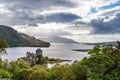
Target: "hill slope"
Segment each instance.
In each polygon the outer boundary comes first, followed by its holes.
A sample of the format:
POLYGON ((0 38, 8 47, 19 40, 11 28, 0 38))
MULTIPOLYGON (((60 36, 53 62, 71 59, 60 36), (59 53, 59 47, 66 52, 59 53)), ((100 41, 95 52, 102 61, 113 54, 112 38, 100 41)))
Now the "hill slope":
POLYGON ((30 44, 30 45, 36 47, 43 46, 41 47, 46 47, 46 45, 50 46, 50 43, 37 39, 35 37, 27 35, 27 34, 20 33, 21 37, 31 43, 30 44))
MULTIPOLYGON (((24 36, 24 38, 15 30, 14 29, 4 25, 0 25, 0 36, 4 38, 10 47, 24 46, 35 46, 44 47, 42 46, 47 47, 51 45, 47 42, 42 41, 35 39, 37 38, 34 38, 34 40, 29 40, 29 38, 25 38, 24 36), (37 46, 34 42, 36 42, 36 41, 37 40, 37 46)), ((29 37, 30 37, 30 36, 29 35, 29 37)))
POLYGON ((79 43, 75 41, 74 40, 61 37, 54 35, 50 36, 48 36, 45 41, 47 41, 53 43, 79 43))

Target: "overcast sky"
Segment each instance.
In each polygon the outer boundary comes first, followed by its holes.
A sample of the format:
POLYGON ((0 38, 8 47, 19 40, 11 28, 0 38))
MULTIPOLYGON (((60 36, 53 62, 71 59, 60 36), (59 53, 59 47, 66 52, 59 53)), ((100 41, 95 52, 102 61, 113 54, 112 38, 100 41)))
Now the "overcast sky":
POLYGON ((20 32, 23 32, 28 34, 33 35, 39 38, 43 39, 47 36, 55 35, 60 36, 67 38, 73 39, 79 42, 98 42, 109 41, 120 40, 120 0, 0 0, 0 24, 3 25, 8 25, 16 29, 20 32))

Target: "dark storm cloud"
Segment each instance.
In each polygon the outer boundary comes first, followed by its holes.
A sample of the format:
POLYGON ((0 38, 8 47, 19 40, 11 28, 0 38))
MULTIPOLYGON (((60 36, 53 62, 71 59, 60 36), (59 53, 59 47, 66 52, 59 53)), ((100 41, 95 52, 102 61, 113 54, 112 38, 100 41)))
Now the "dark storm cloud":
POLYGON ((14 15, 11 20, 11 24, 14 25, 26 25, 26 24, 35 26, 38 24, 36 23, 40 23, 43 22, 44 18, 44 16, 42 15, 35 15, 31 12, 33 11, 28 11, 30 10, 27 11, 17 12, 12 15, 14 15))
POLYGON ((54 13, 50 15, 45 16, 43 15, 35 15, 31 12, 28 11, 28 12, 15 13, 13 17, 13 19, 11 19, 11 24, 14 25, 26 25, 26 24, 35 26, 39 23, 69 23, 75 20, 80 19, 82 18, 76 15, 77 14, 67 13, 54 13), (22 14, 23 15, 18 15, 18 14, 22 14))
POLYGON ((109 18, 109 17, 102 18, 104 19, 96 19, 98 20, 95 19, 90 21, 92 22, 90 23, 94 29, 94 33, 103 34, 109 34, 116 33, 120 33, 120 13, 117 13, 114 19, 113 19, 108 22, 104 22, 104 20, 106 18, 109 18))
POLYGON ((52 7, 72 7, 76 5, 74 4, 69 0, 1 0, 0 2, 4 3, 7 5, 5 6, 12 10, 23 9, 37 9, 41 10, 50 9, 52 7))
POLYGON ((62 23, 71 22, 77 19, 78 19, 82 18, 76 15, 77 14, 67 13, 57 13, 53 14, 46 16, 46 21, 49 22, 53 22, 62 23))
MULTIPOLYGON (((42 15, 35 13, 37 10, 38 12, 39 13, 43 12, 41 11, 52 10, 52 8, 62 7, 66 8, 75 7, 75 4, 69 0, 0 0, 0 4, 4 4, 5 6, 4 5, 5 9, 6 9, 10 11, 10 13, 4 14, 6 15, 2 14, 1 13, 0 18, 7 18, 3 20, 0 20, 0 24, 1 23, 8 25, 27 25, 25 24, 31 25, 35 25, 35 26, 39 23, 43 23, 44 21, 45 23, 44 18, 46 16, 42 15), (10 16, 10 17, 8 16, 9 14, 10 16), (8 20, 9 18, 9 22, 8 20)), ((51 18, 47 19, 50 20, 50 19, 51 18)))

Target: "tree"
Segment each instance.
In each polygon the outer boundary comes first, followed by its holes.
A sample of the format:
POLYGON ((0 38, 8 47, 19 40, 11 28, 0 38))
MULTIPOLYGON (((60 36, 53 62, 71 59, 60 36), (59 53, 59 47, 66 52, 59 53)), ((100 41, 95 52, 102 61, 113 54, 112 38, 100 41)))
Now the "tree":
POLYGON ((76 76, 72 71, 70 67, 70 65, 66 64, 64 65, 57 65, 55 66, 51 69, 49 71, 47 75, 47 80, 76 80, 76 76))
POLYGON ((84 58, 81 62, 82 65, 86 65, 89 73, 88 74, 89 77, 93 79, 94 77, 94 79, 99 76, 104 76, 104 72, 105 72, 107 68, 113 65, 114 65, 114 63, 111 59, 111 58, 105 55, 94 55, 92 56, 88 57, 90 58, 84 58))
POLYGON ((0 69, 7 69, 9 65, 9 64, 8 60, 1 61, 3 60, 1 58, 0 63, 0 69))
POLYGON ((101 54, 101 46, 97 44, 97 45, 94 46, 93 49, 92 49, 87 53, 90 55, 94 55, 101 54))
POLYGON ((2 69, 0 69, 0 78, 3 78, 1 79, 6 78, 11 78, 12 76, 12 75, 9 71, 2 69))
POLYGON ((16 76, 23 70, 29 69, 29 65, 28 64, 23 61, 25 60, 20 59, 19 60, 10 62, 9 65, 8 69, 10 73, 11 72, 13 74, 13 78, 14 80, 16 76))
POLYGON ((76 75, 76 79, 74 80, 87 80, 87 67, 85 65, 81 65, 81 63, 80 62, 76 62, 72 64, 71 67, 72 72, 76 75))
POLYGON ((7 53, 6 52, 4 48, 8 47, 7 43, 5 41, 1 36, 0 39, 0 55, 5 54, 3 53, 7 53))
POLYGON ((44 64, 44 57, 41 55, 37 56, 36 55, 35 62, 37 64, 44 64))
POLYGON ((46 67, 40 65, 36 65, 32 67, 27 71, 26 75, 27 73, 25 80, 45 80, 46 78, 47 71, 46 67))
POLYGON ((15 80, 26 80, 26 75, 29 75, 27 74, 28 70, 29 69, 22 69, 17 73, 16 74, 14 77, 15 80))
POLYGON ((89 57, 85 57, 84 59, 80 61, 81 65, 86 65, 88 69, 88 78, 92 79, 93 80, 97 78, 99 75, 100 77, 98 78, 101 78, 103 80, 103 79, 105 80, 110 78, 111 79, 119 79, 115 77, 118 77, 120 74, 119 72, 120 68, 120 42, 117 42, 117 45, 115 47, 111 45, 95 45, 95 47, 91 50, 89 52, 90 56, 89 57))

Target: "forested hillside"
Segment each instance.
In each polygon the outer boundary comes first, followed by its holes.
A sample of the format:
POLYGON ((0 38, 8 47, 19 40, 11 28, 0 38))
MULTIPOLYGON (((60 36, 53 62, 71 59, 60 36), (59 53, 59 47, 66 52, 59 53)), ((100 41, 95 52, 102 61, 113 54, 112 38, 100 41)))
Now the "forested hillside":
MULTIPOLYGON (((23 46, 36 46, 43 47, 41 46, 47 47, 51 45, 47 42, 42 41, 38 40, 36 38, 33 39, 35 40, 29 40, 29 39, 24 37, 24 38, 15 30, 12 28, 4 25, 0 25, 0 36, 3 37, 10 47, 23 46), (36 40, 37 40, 37 44, 34 44, 35 41, 36 43, 36 40)), ((29 37, 30 37, 30 36, 29 35, 29 37)))

